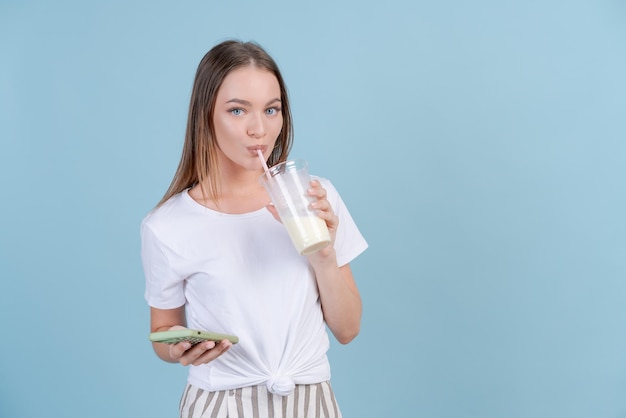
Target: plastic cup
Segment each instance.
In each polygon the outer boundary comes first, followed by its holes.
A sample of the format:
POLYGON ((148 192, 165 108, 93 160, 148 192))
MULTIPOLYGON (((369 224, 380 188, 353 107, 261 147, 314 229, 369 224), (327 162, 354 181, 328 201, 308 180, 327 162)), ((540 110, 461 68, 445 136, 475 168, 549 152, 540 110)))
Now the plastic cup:
POLYGON ((310 176, 308 170, 308 163, 304 160, 293 160, 280 163, 270 168, 260 177, 260 181, 267 190, 278 213, 297 251, 302 255, 311 254, 325 247, 331 242, 329 232, 325 222, 309 206, 313 198, 307 195, 307 190, 310 186, 310 176))

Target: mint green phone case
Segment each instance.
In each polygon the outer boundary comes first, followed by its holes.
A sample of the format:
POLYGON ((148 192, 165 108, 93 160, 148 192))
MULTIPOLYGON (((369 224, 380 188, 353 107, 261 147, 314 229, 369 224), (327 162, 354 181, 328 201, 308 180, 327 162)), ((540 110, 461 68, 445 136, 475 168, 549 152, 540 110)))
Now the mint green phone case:
POLYGON ((209 340, 218 342, 226 339, 235 345, 239 341, 238 337, 233 335, 223 334, 197 330, 185 329, 183 330, 178 330, 155 332, 150 334, 149 339, 153 342, 157 342, 169 344, 175 344, 184 341, 188 341, 192 344, 196 344, 203 341, 209 340))

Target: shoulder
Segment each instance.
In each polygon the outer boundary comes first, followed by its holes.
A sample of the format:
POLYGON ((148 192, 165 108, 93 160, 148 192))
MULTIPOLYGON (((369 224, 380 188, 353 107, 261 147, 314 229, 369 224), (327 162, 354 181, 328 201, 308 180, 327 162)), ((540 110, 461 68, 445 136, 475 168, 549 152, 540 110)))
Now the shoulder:
POLYGON ((186 204, 185 199, 186 190, 180 193, 175 195, 159 206, 151 210, 143 219, 141 223, 142 229, 148 228, 155 231, 176 227, 176 223, 183 221, 186 217, 184 216, 185 212, 189 210, 186 204))

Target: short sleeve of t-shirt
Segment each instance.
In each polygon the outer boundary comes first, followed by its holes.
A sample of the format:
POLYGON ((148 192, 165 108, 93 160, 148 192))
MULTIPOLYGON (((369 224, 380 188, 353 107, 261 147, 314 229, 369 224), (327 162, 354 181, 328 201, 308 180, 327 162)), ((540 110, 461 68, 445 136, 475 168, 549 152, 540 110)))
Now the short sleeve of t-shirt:
POLYGON ((176 274, 172 267, 169 254, 169 249, 162 243, 148 224, 145 219, 141 225, 141 255, 144 272, 146 277, 145 298, 149 302, 151 306, 162 309, 173 309, 181 306, 185 304, 184 286, 184 280, 176 274))

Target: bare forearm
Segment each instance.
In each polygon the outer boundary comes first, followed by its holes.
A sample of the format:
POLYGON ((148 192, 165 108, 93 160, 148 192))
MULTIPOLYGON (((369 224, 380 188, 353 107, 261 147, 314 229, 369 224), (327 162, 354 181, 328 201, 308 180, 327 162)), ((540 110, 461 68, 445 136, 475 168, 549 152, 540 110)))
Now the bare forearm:
POLYGON ((338 268, 334 252, 318 256, 312 264, 316 275, 323 313, 326 322, 336 338, 341 344, 347 344, 359 334, 362 311, 362 305, 360 296, 355 284, 349 264, 338 268))
MULTIPOLYGON (((173 329, 184 329, 186 324, 186 319, 184 311, 184 306, 170 310, 160 310, 162 309, 151 308, 151 332, 167 331, 173 329)), ((172 357, 169 344, 159 343, 152 343, 153 349, 159 358, 167 362, 174 363, 178 362, 179 359, 172 357)))

